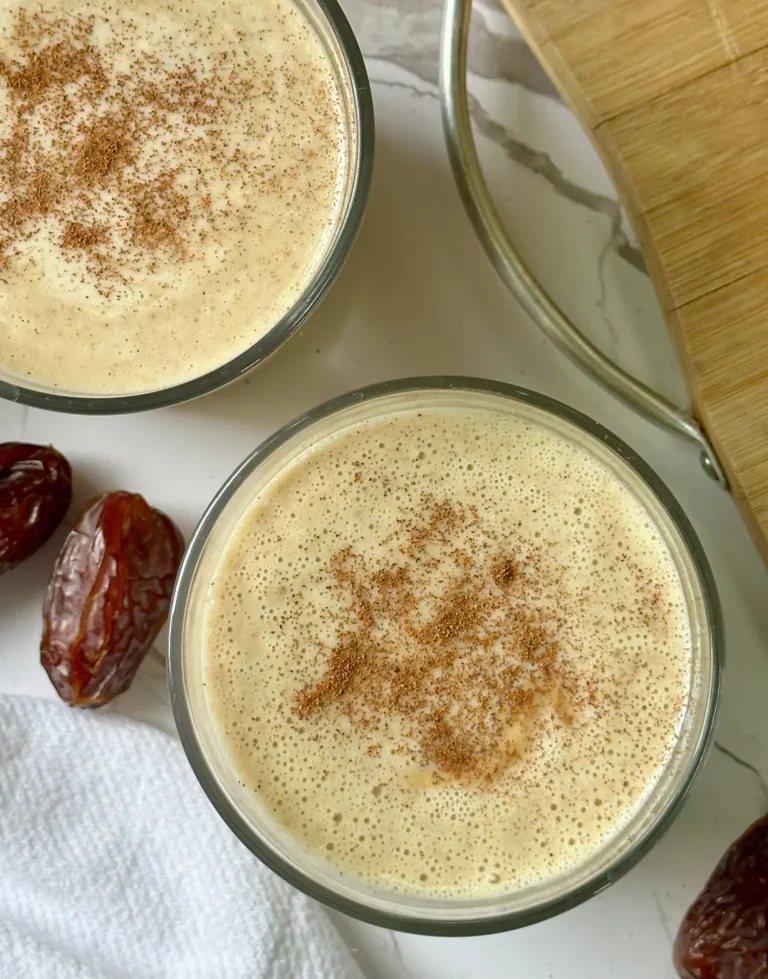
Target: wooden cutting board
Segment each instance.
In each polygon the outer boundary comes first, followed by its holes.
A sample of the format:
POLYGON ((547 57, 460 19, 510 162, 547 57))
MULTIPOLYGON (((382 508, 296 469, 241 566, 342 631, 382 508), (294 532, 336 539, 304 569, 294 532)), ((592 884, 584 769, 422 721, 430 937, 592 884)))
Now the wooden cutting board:
POLYGON ((695 411, 715 448, 765 555, 768 559, 768 0, 504 0, 513 18, 594 141, 616 185, 633 222, 668 323, 676 339, 692 391, 695 411))

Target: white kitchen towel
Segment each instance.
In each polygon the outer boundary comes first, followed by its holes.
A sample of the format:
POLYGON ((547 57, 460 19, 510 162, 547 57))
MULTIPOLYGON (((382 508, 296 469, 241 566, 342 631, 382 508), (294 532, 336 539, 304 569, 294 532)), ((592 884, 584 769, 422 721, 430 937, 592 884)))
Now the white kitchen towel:
POLYGON ((115 716, 104 716, 30 698, 0 696, 0 978, 14 979, 362 979, 362 975, 323 909, 275 876, 237 841, 204 797, 176 741, 158 730, 115 716))

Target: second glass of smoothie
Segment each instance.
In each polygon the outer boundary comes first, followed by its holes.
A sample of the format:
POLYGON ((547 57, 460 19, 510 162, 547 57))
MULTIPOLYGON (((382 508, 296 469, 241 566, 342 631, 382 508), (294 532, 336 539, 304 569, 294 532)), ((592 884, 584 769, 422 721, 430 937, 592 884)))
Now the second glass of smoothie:
POLYGON ((343 910, 391 926, 437 933, 470 933, 512 927, 551 915, 595 893, 640 858, 670 820, 694 777, 711 737, 719 683, 720 623, 712 579, 692 530, 662 484, 621 442, 575 412, 539 395, 499 384, 461 379, 416 379, 367 389, 318 409, 268 440, 228 481, 197 530, 180 577, 172 618, 171 688, 181 736, 194 768, 223 817, 265 862, 310 893, 343 910))

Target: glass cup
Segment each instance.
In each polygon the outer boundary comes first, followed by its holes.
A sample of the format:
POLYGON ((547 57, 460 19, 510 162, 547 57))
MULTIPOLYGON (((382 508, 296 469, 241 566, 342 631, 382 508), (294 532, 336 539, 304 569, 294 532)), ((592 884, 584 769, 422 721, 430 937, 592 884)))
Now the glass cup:
POLYGON ((0 370, 0 397, 33 407, 79 414, 116 414, 159 408, 194 399, 234 381, 264 361, 295 333, 324 296, 337 276, 349 252, 361 224, 371 180, 374 150, 374 114, 369 80, 359 46, 348 22, 336 0, 293 0, 315 31, 331 62, 342 98, 349 149, 342 204, 334 235, 330 237, 317 271, 291 309, 257 342, 228 362, 202 375, 169 387, 124 395, 96 395, 36 384, 28 378, 22 379, 0 370))
POLYGON ((169 675, 172 704, 182 744, 200 782, 218 812, 244 844, 274 871, 308 894, 334 908, 384 927, 436 935, 470 935, 506 930, 543 920, 570 908, 596 894, 627 872, 657 841, 676 815, 701 767, 714 734, 722 670, 723 638, 720 608, 713 578, 700 544, 684 512, 657 475, 619 438, 582 414, 544 395, 494 381, 444 377, 428 377, 387 382, 344 395, 294 420, 264 442, 232 474, 211 503, 193 535, 178 578, 171 610, 169 675), (691 686, 679 735, 657 783, 630 821, 584 863, 566 873, 534 885, 486 898, 438 898, 395 892, 346 875, 304 849, 264 811, 240 783, 216 735, 208 711, 202 678, 201 641, 208 588, 222 553, 239 520, 260 490, 306 449, 326 437, 368 419, 419 407, 483 408, 506 413, 545 426, 593 456, 608 469, 645 510, 668 547, 680 577, 686 601, 692 639, 691 686))

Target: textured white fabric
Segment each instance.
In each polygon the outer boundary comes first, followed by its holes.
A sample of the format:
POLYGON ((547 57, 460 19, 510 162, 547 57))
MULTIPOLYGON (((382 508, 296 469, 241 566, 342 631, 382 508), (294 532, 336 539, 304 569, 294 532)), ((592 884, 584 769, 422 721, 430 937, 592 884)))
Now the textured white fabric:
POLYGON ((304 979, 363 979, 323 909, 288 886, 247 851, 220 820, 194 779, 178 743, 160 731, 122 718, 72 710, 62 705, 20 697, 0 697, 0 978, 5 979, 304 979))

